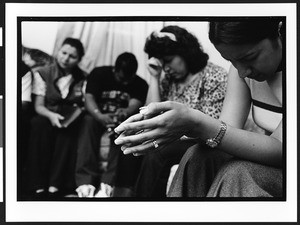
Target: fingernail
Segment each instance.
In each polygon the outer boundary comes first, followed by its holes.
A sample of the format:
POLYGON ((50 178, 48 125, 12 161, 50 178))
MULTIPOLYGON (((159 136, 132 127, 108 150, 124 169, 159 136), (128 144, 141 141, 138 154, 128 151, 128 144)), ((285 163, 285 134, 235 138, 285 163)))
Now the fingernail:
POLYGON ((132 153, 128 150, 124 150, 123 153, 125 155, 132 153))
POLYGON ((148 110, 148 107, 146 106, 142 107, 138 110, 140 110, 139 113, 144 115, 147 114, 148 110))
POLYGON ((116 145, 118 145, 122 143, 124 141, 122 139, 118 139, 118 138, 114 141, 116 145))
POLYGON ((124 151, 127 147, 123 145, 122 147, 121 145, 121 150, 124 151))

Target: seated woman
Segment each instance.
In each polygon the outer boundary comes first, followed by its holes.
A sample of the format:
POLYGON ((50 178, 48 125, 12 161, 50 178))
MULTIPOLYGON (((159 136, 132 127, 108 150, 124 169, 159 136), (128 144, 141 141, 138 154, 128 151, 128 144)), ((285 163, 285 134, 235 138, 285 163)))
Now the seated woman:
MULTIPOLYGON (((221 111, 226 89, 227 79, 227 72, 222 68, 208 61, 208 55, 204 53, 198 39, 192 34, 185 29, 178 26, 166 26, 159 32, 154 32, 147 38, 144 50, 149 55, 148 69, 151 75, 147 99, 147 103, 165 101, 167 100, 179 102, 194 109, 198 110, 214 118, 218 118, 221 111)), ((166 187, 171 166, 178 164, 189 146, 196 144, 195 140, 178 140, 165 147, 144 156, 141 170, 136 185, 135 191, 136 197, 155 197, 159 198, 166 197, 166 187)))
POLYGON ((260 197, 283 196, 282 189, 282 171, 281 166, 283 162, 282 153, 282 73, 284 62, 282 55, 283 45, 281 23, 275 18, 258 19, 250 18, 241 21, 229 22, 210 22, 209 38, 224 58, 232 62, 232 66, 229 73, 227 90, 221 115, 219 119, 215 119, 199 111, 188 107, 181 103, 171 102, 152 103, 139 114, 132 116, 114 130, 121 135, 115 140, 116 144, 123 145, 122 149, 124 154, 144 154, 155 149, 154 144, 160 149, 167 144, 176 140, 185 135, 199 140, 202 144, 191 147, 182 159, 168 193, 168 197, 260 197), (203 170, 202 163, 204 154, 223 152, 233 156, 234 158, 216 167, 214 171, 203 170), (242 130, 252 104, 253 119, 256 123, 267 131, 264 135, 242 130), (202 174, 211 174, 212 179, 203 180, 202 174), (203 188, 203 182, 211 188, 203 188), (133 136, 139 130, 144 131, 133 136))
POLYGON ((76 155, 76 142, 80 119, 78 119, 66 127, 62 125, 66 115, 64 113, 70 109, 83 106, 83 94, 82 90, 85 78, 84 72, 77 66, 84 54, 84 49, 82 44, 78 39, 66 38, 61 47, 53 64, 36 69, 34 73, 33 92, 35 96, 34 103, 34 107, 37 114, 31 121, 31 130, 29 144, 28 170, 29 176, 29 189, 34 192, 37 196, 45 196, 46 192, 58 194, 59 193, 74 191, 75 187, 74 175, 76 155))

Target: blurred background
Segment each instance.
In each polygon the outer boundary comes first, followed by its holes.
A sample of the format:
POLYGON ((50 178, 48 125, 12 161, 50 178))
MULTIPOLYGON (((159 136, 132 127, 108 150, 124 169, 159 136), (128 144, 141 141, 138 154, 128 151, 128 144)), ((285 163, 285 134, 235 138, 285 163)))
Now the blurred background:
POLYGON ((137 74, 149 82, 149 75, 146 68, 147 56, 143 51, 146 38, 153 31, 158 31, 165 26, 172 25, 177 25, 186 29, 197 37, 204 50, 209 56, 211 61, 216 64, 221 66, 227 70, 229 69, 229 62, 223 59, 210 42, 208 38, 208 22, 202 21, 126 21, 118 22, 94 21, 90 22, 72 21, 70 22, 48 21, 21 22, 21 29, 22 45, 27 48, 33 48, 41 50, 50 55, 55 56, 61 44, 66 37, 71 37, 80 39, 84 45, 86 53, 80 64, 81 69, 89 73, 95 66, 113 65, 118 55, 126 51, 131 52, 137 57, 139 64, 137 74))

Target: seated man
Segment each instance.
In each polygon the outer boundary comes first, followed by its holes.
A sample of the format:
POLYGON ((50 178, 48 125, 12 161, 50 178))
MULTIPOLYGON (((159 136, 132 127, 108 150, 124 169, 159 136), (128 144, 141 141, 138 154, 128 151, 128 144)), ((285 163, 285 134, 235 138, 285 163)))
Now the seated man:
MULTIPOLYGON (((95 189, 99 186, 100 182, 99 158, 99 150, 100 138, 107 130, 111 125, 116 123, 116 119, 122 121, 131 115, 137 113, 140 107, 144 105, 148 89, 148 84, 143 79, 136 75, 138 64, 134 55, 126 52, 118 56, 114 67, 110 66, 96 67, 88 77, 86 89, 85 102, 87 113, 84 117, 78 144, 78 152, 76 167, 76 176, 77 192, 79 197, 93 197, 95 189)), ((123 156, 122 151, 114 146, 112 146, 109 153, 108 162, 110 169, 119 155, 123 162, 123 157, 130 158, 130 163, 126 164, 132 166, 139 165, 140 158, 123 156)), ((107 172, 106 176, 102 176, 101 182, 114 186, 115 172, 113 168, 113 173, 107 172)))

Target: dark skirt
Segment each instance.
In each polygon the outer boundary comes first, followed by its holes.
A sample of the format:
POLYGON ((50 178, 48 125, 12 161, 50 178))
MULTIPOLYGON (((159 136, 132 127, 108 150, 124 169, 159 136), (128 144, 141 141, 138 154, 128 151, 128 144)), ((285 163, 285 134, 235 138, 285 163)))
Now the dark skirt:
POLYGON ((282 197, 283 195, 282 182, 283 184, 282 175, 282 171, 281 169, 263 165, 247 161, 239 160, 231 160, 222 167, 216 177, 208 193, 207 197, 282 197))
POLYGON ((274 197, 278 197, 282 196, 282 170, 280 169, 251 162, 235 159, 231 156, 219 150, 209 148, 204 145, 196 145, 189 149, 182 159, 169 190, 168 197, 274 197))
POLYGON ((37 115, 31 121, 31 130, 29 142, 28 157, 28 187, 29 191, 37 190, 42 188, 45 189, 49 186, 54 186, 63 191, 71 191, 75 189, 75 180, 74 176, 76 156, 77 141, 80 119, 76 121, 67 128, 56 128, 52 126, 49 120, 45 117, 37 115))
POLYGON ((218 171, 225 162, 229 160, 232 156, 216 149, 209 149, 206 145, 202 144, 198 144, 189 148, 185 154, 180 162, 179 166, 171 184, 167 197, 205 197, 218 171))
POLYGON ((178 140, 162 148, 145 155, 142 163, 138 178, 136 183, 135 190, 136 197, 161 198, 166 198, 166 189, 171 167, 176 164, 178 164, 185 153, 190 146, 195 145, 195 141, 187 140, 184 141, 178 140))

